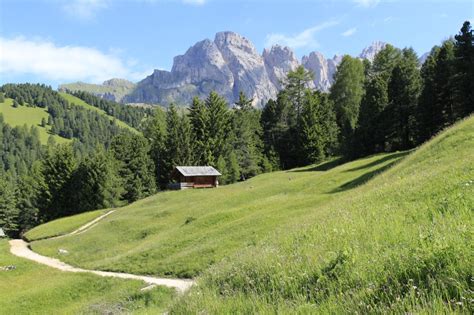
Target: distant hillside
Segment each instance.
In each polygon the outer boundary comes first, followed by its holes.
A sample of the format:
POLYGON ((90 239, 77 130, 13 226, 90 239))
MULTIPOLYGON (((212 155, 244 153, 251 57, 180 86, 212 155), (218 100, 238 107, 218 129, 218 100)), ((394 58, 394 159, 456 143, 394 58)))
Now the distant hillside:
POLYGON ((123 100, 124 96, 130 94, 135 87, 135 84, 129 81, 122 79, 111 79, 106 81, 101 84, 94 84, 79 82, 59 85, 59 90, 64 92, 69 91, 84 91, 95 95, 105 99, 117 102, 121 102, 123 100))
POLYGON ((36 107, 20 106, 16 108, 13 107, 13 99, 6 98, 4 103, 0 103, 0 114, 2 114, 5 122, 14 127, 18 126, 21 127, 26 125, 29 128, 33 126, 37 128, 39 133, 39 137, 42 144, 46 144, 51 135, 57 143, 62 143, 67 142, 70 140, 51 133, 51 126, 49 125, 42 126, 42 120, 48 121, 49 114, 45 108, 36 107))

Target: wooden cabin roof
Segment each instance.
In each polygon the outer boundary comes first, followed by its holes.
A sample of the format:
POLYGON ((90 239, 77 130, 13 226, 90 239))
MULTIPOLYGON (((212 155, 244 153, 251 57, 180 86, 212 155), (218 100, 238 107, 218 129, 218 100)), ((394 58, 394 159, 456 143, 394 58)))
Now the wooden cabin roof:
POLYGON ((214 167, 210 166, 177 166, 175 170, 176 171, 177 171, 184 176, 220 176, 221 174, 214 167))

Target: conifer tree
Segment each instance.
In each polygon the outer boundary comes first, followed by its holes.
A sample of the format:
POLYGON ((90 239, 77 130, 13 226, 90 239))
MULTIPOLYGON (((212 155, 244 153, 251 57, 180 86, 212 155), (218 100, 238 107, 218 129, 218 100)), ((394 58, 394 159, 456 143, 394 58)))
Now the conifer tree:
POLYGON ((198 97, 194 97, 189 112, 189 116, 191 125, 192 133, 192 138, 195 157, 194 158, 196 163, 200 165, 208 165, 212 164, 213 159, 209 141, 208 132, 208 127, 210 124, 207 107, 198 97))
POLYGON ((286 82, 284 87, 287 94, 295 109, 297 116, 299 116, 301 112, 304 100, 305 92, 309 88, 309 83, 314 79, 314 74, 306 69, 302 66, 298 66, 294 71, 290 71, 287 75, 286 82))
POLYGON ((230 115, 228 110, 228 106, 226 100, 213 91, 209 95, 205 102, 208 114, 209 123, 207 128, 208 132, 208 141, 212 158, 209 162, 210 166, 215 164, 220 156, 225 156, 226 153, 230 144, 227 137, 228 137, 231 125, 230 115))
POLYGON ((364 66, 360 60, 347 55, 342 58, 341 64, 338 67, 335 76, 335 80, 330 91, 330 99, 334 102, 337 120, 340 131, 340 140, 342 152, 347 155, 350 155, 353 145, 353 138, 359 115, 360 104, 364 93, 364 66))
POLYGON ((469 21, 465 21, 458 35, 455 36, 456 76, 453 78, 456 84, 456 98, 457 106, 460 110, 458 117, 464 117, 473 112, 474 112, 474 36, 472 28, 471 30, 471 25, 469 21))
POLYGON ((389 104, 387 108, 387 113, 390 123, 387 127, 389 132, 387 139, 392 150, 404 150, 413 147, 416 137, 416 126, 415 115, 417 108, 418 98, 421 88, 421 79, 418 67, 418 59, 416 54, 413 49, 403 49, 403 57, 400 63, 393 69, 388 88, 389 104))
POLYGON ((18 219, 18 210, 16 207, 16 200, 15 196, 14 187, 11 180, 5 175, 0 175, 0 226, 6 234, 12 237, 17 237, 18 227, 17 221, 18 219))

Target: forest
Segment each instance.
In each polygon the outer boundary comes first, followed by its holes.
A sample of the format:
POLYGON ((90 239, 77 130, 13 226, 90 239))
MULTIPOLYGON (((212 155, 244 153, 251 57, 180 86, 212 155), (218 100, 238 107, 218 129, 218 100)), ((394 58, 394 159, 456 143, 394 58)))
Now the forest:
POLYGON ((50 87, 32 84, 4 84, 0 90, 0 104, 8 97, 14 100, 13 107, 26 106, 47 108, 49 119, 41 123, 51 126, 51 133, 73 140, 67 144, 56 144, 52 136, 46 145, 40 145, 37 128, 13 127, 0 114, 0 226, 9 236, 16 237, 36 225, 57 218, 90 210, 120 206, 141 199, 167 187, 172 169, 178 165, 212 165, 223 174, 219 183, 228 184, 245 180, 261 173, 292 168, 320 162, 332 157, 348 160, 377 153, 411 149, 426 141, 448 126, 474 112, 474 59, 473 32, 469 22, 465 22, 458 34, 432 49, 423 65, 418 64, 418 57, 412 48, 401 49, 388 45, 371 62, 346 55, 338 67, 329 93, 308 89, 313 74, 300 67, 289 73, 276 99, 269 100, 263 109, 253 108, 251 99, 242 93, 236 104, 228 104, 224 98, 212 91, 206 99, 195 98, 186 110, 171 104, 165 111, 160 106, 154 110, 130 107, 104 100, 83 92, 70 93, 78 98, 137 129, 140 133, 121 128, 113 121, 97 113, 69 103, 50 87))

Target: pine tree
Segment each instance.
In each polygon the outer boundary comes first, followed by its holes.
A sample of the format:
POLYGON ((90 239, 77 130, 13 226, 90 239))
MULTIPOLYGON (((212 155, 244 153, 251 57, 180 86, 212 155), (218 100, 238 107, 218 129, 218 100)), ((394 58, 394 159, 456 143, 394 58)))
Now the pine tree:
POLYGON ((302 66, 298 66, 294 71, 290 71, 287 75, 286 81, 284 85, 284 88, 289 98, 293 105, 298 116, 300 115, 302 108, 304 99, 305 91, 308 87, 310 82, 315 78, 313 73, 307 70, 302 66))
POLYGON ((227 166, 228 178, 228 183, 233 183, 237 182, 240 178, 240 167, 238 162, 237 157, 234 151, 231 151, 229 154, 227 166))
POLYGON ((64 216, 70 213, 69 193, 73 193, 72 191, 68 191, 68 184, 77 166, 77 163, 72 150, 71 146, 65 144, 63 145, 59 145, 53 148, 50 148, 42 162, 42 175, 46 184, 45 190, 41 192, 42 200, 40 201, 41 207, 41 211, 40 215, 42 219, 49 220, 64 216))
POLYGON ((460 111, 458 118, 466 116, 474 111, 474 41, 473 30, 471 29, 471 25, 469 21, 465 21, 458 35, 455 36, 456 75, 454 79, 456 86, 456 98, 457 106, 460 111))
POLYGON ((200 165, 208 165, 212 164, 213 159, 208 136, 208 127, 210 123, 207 108, 205 104, 197 97, 194 97, 189 112, 189 116, 192 129, 192 135, 193 147, 195 156, 194 158, 196 163, 200 165))
POLYGON ((124 131, 113 139, 110 148, 112 155, 119 162, 118 173, 124 184, 124 193, 122 198, 128 202, 132 202, 150 195, 156 192, 156 183, 154 165, 149 154, 150 150, 150 146, 146 138, 141 135, 124 131))
POLYGON ((219 178, 219 183, 223 185, 228 184, 229 180, 229 173, 227 169, 227 164, 223 156, 219 156, 218 158, 215 166, 218 171, 222 174, 219 178))
POLYGON ((388 104, 388 87, 387 82, 382 74, 377 73, 367 80, 365 87, 365 94, 361 102, 360 112, 358 121, 358 125, 355 134, 356 145, 354 147, 354 157, 366 155, 378 152, 383 152, 385 148, 385 128, 384 124, 383 113, 388 104))
POLYGON ((16 237, 18 234, 18 210, 16 207, 16 201, 14 187, 11 180, 5 174, 0 177, 0 226, 7 235, 11 237, 16 237))
POLYGON ((303 110, 300 117, 298 138, 300 157, 300 164, 303 165, 317 163, 323 160, 326 156, 330 154, 333 147, 337 140, 337 132, 338 132, 335 114, 333 110, 332 105, 327 96, 316 91, 314 92, 307 91, 304 98, 303 110))
POLYGON ((427 140, 437 132, 442 124, 441 112, 437 110, 437 97, 436 99, 437 89, 435 79, 438 55, 440 48, 436 45, 431 51, 421 68, 420 74, 422 79, 422 89, 419 100, 416 116, 418 128, 418 143, 421 143, 427 140))
POLYGON ((417 108, 418 98, 421 88, 421 79, 418 67, 418 59, 416 53, 411 49, 403 49, 403 57, 400 63, 393 69, 388 88, 389 104, 387 108, 387 113, 391 123, 387 127, 389 132, 387 137, 391 150, 404 150, 413 147, 416 139, 416 124, 415 115, 417 108))
POLYGON ((262 131, 260 123, 260 112, 252 107, 252 100, 247 98, 243 92, 240 92, 239 96, 239 100, 235 105, 233 119, 234 144, 234 148, 240 171, 241 178, 244 180, 258 174, 261 170, 263 143, 261 139, 262 135, 262 131))
POLYGON ((212 158, 209 162, 210 165, 215 165, 215 163, 220 156, 225 156, 229 146, 228 137, 231 125, 231 120, 230 120, 227 102, 215 92, 211 92, 205 102, 208 114, 209 122, 207 129, 208 129, 208 141, 212 158))
POLYGON ((364 67, 361 60, 345 55, 337 69, 334 83, 330 91, 330 99, 334 102, 335 106, 337 120, 340 131, 340 140, 342 152, 347 155, 350 155, 353 145, 353 138, 359 115, 360 104, 364 93, 364 67))
POLYGON ((124 192, 121 178, 118 175, 118 166, 116 161, 99 148, 93 155, 85 158, 78 167, 74 174, 69 188, 75 192, 70 195, 72 203, 71 212, 78 213, 90 210, 108 208, 114 207, 118 205, 122 194, 124 192))
POLYGON ((150 155, 154 163, 155 167, 155 176, 157 181, 157 185, 161 186, 163 188, 167 185, 166 181, 167 179, 162 176, 165 174, 164 164, 165 154, 166 149, 165 145, 166 137, 166 121, 165 112, 161 108, 157 108, 154 112, 152 117, 148 118, 145 122, 143 130, 144 135, 150 142, 151 147, 150 151, 150 155))

